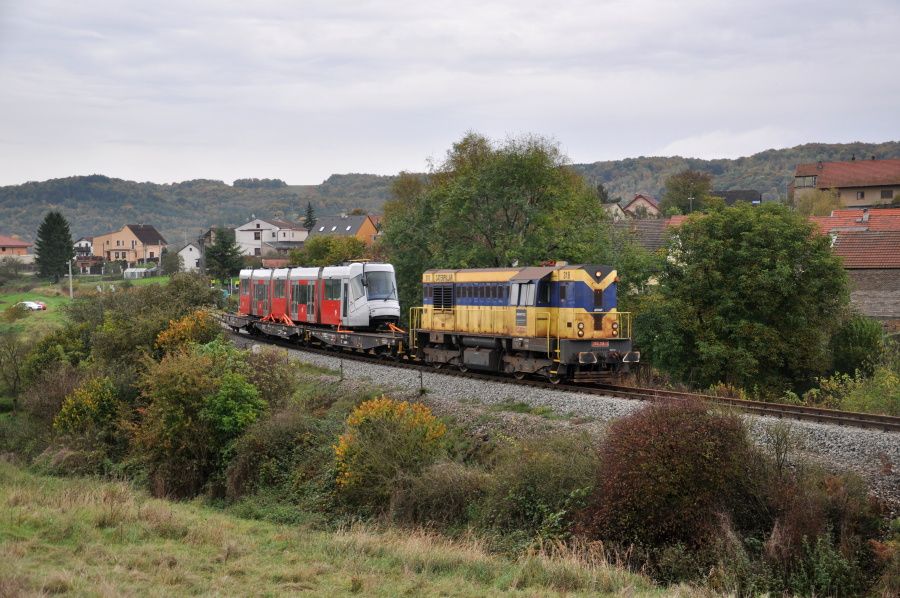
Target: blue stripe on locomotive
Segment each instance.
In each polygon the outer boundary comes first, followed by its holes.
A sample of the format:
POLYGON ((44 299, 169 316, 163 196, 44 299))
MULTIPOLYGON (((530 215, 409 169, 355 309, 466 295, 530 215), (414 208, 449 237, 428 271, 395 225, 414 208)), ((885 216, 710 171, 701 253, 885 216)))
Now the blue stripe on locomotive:
MULTIPOLYGON (((594 290, 585 283, 580 281, 574 282, 545 282, 541 284, 550 284, 550 302, 542 301, 539 292, 536 302, 536 307, 547 307, 580 308, 590 312, 597 311, 609 311, 617 307, 616 282, 611 282, 602 292, 602 309, 595 309, 594 300, 594 290), (567 286, 565 301, 560 299, 560 291, 563 284, 567 286)), ((463 306, 481 306, 492 307, 509 305, 509 283, 454 283, 453 288, 453 304, 463 306), (484 297, 462 296, 461 288, 476 288, 489 286, 502 287, 503 291, 500 297, 484 297)), ((427 293, 423 293, 423 305, 433 305, 433 299, 427 293)), ((432 286, 447 286, 447 282, 440 285, 424 285, 425 287, 432 286)))

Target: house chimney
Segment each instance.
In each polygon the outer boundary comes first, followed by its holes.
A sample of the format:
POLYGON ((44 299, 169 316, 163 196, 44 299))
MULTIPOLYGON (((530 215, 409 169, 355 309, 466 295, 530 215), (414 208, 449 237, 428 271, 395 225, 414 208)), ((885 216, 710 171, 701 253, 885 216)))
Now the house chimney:
POLYGON ((871 158, 872 162, 873 161, 876 159, 875 155, 872 155, 871 158))
POLYGON ((863 208, 863 214, 861 222, 864 223, 868 223, 869 219, 869 212, 868 208, 863 208))
POLYGON ((851 161, 855 161, 855 154, 854 152, 851 156, 851 161))
POLYGON ((818 170, 822 170, 823 168, 823 163, 821 160, 817 162, 817 168, 818 170))

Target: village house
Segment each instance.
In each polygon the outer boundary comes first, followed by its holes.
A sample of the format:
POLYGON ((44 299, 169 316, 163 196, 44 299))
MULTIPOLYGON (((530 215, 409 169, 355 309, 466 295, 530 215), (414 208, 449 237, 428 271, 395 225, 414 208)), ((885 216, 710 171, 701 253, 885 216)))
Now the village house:
POLYGON ((820 162, 797 165, 793 180, 788 189, 789 196, 795 201, 804 195, 817 190, 836 190, 841 205, 847 207, 869 207, 881 205, 889 205, 900 198, 900 159, 868 160, 854 160, 840 162, 820 162))
POLYGON ((252 256, 261 256, 276 253, 287 253, 290 249, 302 247, 303 244, 309 233, 302 225, 289 221, 277 219, 255 219, 235 229, 235 241, 240 248, 243 255, 252 256))
POLYGON ((157 261, 167 245, 166 241, 158 231, 152 225, 134 224, 127 224, 118 231, 95 236, 92 242, 93 255, 100 257, 107 261, 123 261, 129 264, 157 261))
POLYGON ((310 233, 310 238, 323 236, 356 237, 368 246, 372 244, 379 232, 374 219, 368 215, 339 215, 341 216, 319 218, 310 233))
POLYGON ((26 256, 28 253, 28 248, 33 245, 17 238, 1 235, 0 236, 0 259, 12 256, 26 256))
POLYGON ((93 237, 80 237, 74 244, 74 249, 76 257, 92 256, 93 252, 92 248, 93 244, 93 237))
POLYGON ((191 243, 187 244, 177 251, 181 261, 181 271, 186 272, 200 272, 202 267, 202 251, 199 244, 191 243))
POLYGON ((627 215, 634 218, 657 218, 660 216, 659 201, 654 197, 647 194, 640 193, 635 195, 632 199, 620 203, 623 212, 627 215))

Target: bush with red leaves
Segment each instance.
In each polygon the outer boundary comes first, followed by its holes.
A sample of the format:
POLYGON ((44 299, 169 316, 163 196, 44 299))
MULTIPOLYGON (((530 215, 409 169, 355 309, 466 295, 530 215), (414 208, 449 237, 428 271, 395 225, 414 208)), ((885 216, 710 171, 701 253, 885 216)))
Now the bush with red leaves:
POLYGON ((588 507, 581 513, 579 531, 588 537, 652 547, 681 543, 690 546, 697 546, 712 533, 719 513, 743 510, 742 497, 746 496, 755 477, 752 471, 754 452, 742 423, 737 416, 712 413, 699 404, 656 404, 613 423, 601 447, 601 466, 599 479, 588 507))

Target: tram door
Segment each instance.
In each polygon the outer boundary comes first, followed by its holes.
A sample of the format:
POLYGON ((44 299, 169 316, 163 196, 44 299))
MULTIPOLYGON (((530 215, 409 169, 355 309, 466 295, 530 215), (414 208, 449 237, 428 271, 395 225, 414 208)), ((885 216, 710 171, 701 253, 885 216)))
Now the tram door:
POLYGON ((316 322, 315 304, 316 294, 316 280, 308 281, 306 286, 307 292, 307 301, 306 306, 307 322, 312 323, 316 322))

